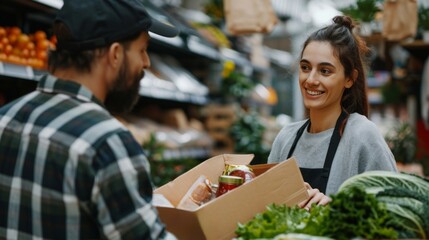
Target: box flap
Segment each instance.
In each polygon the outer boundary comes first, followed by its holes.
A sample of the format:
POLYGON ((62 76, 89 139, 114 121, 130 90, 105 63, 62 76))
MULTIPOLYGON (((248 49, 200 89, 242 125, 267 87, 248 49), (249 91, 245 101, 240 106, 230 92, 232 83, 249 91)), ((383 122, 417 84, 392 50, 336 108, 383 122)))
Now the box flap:
POLYGON ((201 163, 178 177, 172 181, 155 190, 154 193, 163 194, 174 206, 178 205, 181 199, 186 193, 192 185, 201 175, 205 175, 209 180, 213 182, 217 182, 219 177, 224 169, 225 163, 234 164, 249 164, 253 158, 254 154, 222 154, 224 155, 219 155, 206 160, 201 163))
POLYGON ((266 210, 266 206, 273 203, 280 204, 284 203, 289 206, 294 205, 308 198, 308 194, 300 171, 295 159, 291 158, 276 165, 265 172, 250 182, 245 184, 234 190, 208 203, 203 207, 198 209, 196 212, 200 221, 201 227, 207 239, 232 239, 235 235, 235 231, 238 222, 245 223, 255 216, 255 214, 266 210))
POLYGON ((275 166, 276 165, 278 164, 276 163, 272 163, 268 164, 263 164, 251 165, 251 167, 255 175, 258 176, 260 175, 269 169, 275 166))
POLYGON ((193 212, 174 208, 162 207, 156 207, 162 219, 162 221, 166 226, 167 230, 175 235, 177 239, 190 239, 189 236, 192 236, 192 239, 198 240, 199 239, 205 239, 204 233, 202 231, 197 215, 193 212))

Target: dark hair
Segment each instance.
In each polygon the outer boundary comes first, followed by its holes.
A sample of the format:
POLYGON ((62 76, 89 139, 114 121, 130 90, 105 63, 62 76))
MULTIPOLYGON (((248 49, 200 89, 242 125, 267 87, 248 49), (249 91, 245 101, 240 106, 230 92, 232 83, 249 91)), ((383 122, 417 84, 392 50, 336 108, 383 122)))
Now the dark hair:
MULTIPOLYGON (((82 72, 91 72, 91 67, 95 59, 105 53, 109 46, 98 48, 90 50, 78 51, 74 51, 63 49, 49 50, 48 63, 48 68, 51 73, 58 69, 74 68, 82 72)), ((64 23, 58 22, 53 25, 54 32, 59 42, 60 41, 73 39, 70 31, 64 23)), ((118 42, 128 49, 131 42, 139 37, 141 33, 139 32, 118 42)))
POLYGON ((344 72, 345 76, 351 78, 354 82, 353 86, 345 90, 342 97, 341 105, 344 110, 349 113, 357 112, 368 117, 368 103, 366 81, 366 72, 364 66, 366 63, 365 59, 369 53, 369 49, 361 38, 353 33, 354 24, 351 18, 347 16, 337 16, 333 18, 333 24, 318 30, 310 35, 304 43, 301 55, 302 56, 304 50, 310 42, 317 41, 329 42, 333 48, 336 55, 339 59, 344 68, 344 72), (358 75, 356 79, 353 78, 353 70, 358 70, 358 75))

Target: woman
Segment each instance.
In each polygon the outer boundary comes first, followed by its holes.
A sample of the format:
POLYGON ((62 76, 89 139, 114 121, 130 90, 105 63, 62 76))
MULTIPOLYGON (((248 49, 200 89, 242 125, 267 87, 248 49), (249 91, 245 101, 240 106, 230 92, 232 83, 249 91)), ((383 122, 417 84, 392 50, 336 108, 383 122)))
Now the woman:
POLYGON ((287 125, 280 132, 274 141, 268 161, 270 163, 282 161, 294 156, 299 165, 310 196, 308 200, 299 204, 299 206, 309 209, 312 203, 324 205, 331 200, 328 195, 336 193, 339 187, 344 181, 352 176, 371 170, 378 170, 397 171, 393 155, 375 124, 368 120, 368 106, 363 58, 369 50, 363 41, 352 32, 354 26, 351 19, 346 16, 338 16, 333 19, 334 23, 311 34, 304 44, 299 65, 299 84, 309 119, 287 125))

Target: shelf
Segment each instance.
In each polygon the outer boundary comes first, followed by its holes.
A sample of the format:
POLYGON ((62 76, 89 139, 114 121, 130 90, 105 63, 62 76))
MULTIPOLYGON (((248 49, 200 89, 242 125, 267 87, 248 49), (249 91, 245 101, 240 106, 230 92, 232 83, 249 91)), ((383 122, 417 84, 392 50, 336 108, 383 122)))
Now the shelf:
POLYGON ((409 42, 405 42, 401 43, 401 46, 405 49, 412 55, 424 61, 429 55, 429 43, 421 40, 415 40, 417 41, 409 42))
POLYGON ((37 81, 38 77, 36 76, 40 75, 40 71, 35 71, 32 67, 28 66, 18 65, 10 63, 2 62, 0 62, 0 75, 27 80, 37 81))
POLYGON ((220 59, 220 55, 219 51, 215 48, 204 43, 199 37, 190 35, 187 40, 187 46, 189 50, 195 54, 211 59, 217 61, 220 59))
MULTIPOLYGON (((204 89, 192 88, 188 82, 195 79, 189 79, 188 73, 180 73, 175 69, 170 70, 178 75, 173 77, 173 82, 177 85, 174 89, 157 84, 153 84, 149 86, 142 84, 139 91, 141 96, 155 99, 159 99, 201 105, 208 103, 208 94, 204 89)), ((172 54, 172 51, 191 53, 202 58, 218 60, 221 55, 216 48, 206 44, 206 42, 198 36, 192 35, 192 31, 196 31, 191 28, 187 28, 181 35, 171 38, 167 38, 153 33, 149 33, 151 37, 151 41, 161 46, 162 51, 166 51, 166 54, 172 54)), ((48 71, 39 70, 35 69, 30 66, 19 65, 11 63, 0 62, 0 78, 13 80, 17 79, 22 80, 38 81, 42 75, 46 74, 48 71)), ((8 0, 8 9, 12 9, 16 8, 25 7, 26 11, 30 12, 35 9, 42 13, 50 14, 55 13, 63 6, 65 0, 8 0)), ((160 8, 149 1, 145 0, 143 3, 151 16, 163 22, 169 22, 179 27, 184 30, 185 26, 160 8)))
MULTIPOLYGON (((209 101, 207 96, 186 93, 175 90, 166 89, 153 87, 143 86, 140 89, 140 95, 143 96, 157 99, 172 100, 172 101, 185 102, 200 105, 204 105, 209 101)), ((38 81, 41 76, 47 73, 46 71, 34 69, 32 67, 28 66, 19 65, 10 63, 0 62, 0 77, 3 76, 26 80, 34 81, 38 81)))
POLYGON ((200 159, 209 157, 210 149, 206 148, 198 147, 193 147, 191 148, 172 149, 168 149, 164 150, 163 155, 163 161, 171 161, 183 159, 190 159, 188 158, 195 159, 200 159))
POLYGON ((401 43, 401 46, 408 50, 429 50, 429 42, 425 42, 422 40, 415 40, 417 41, 409 42, 405 42, 401 43))
POLYGON ((140 89, 139 94, 142 96, 158 99, 169 100, 173 101, 190 103, 199 105, 203 105, 207 103, 208 101, 208 97, 204 96, 190 94, 177 91, 168 90, 168 89, 146 87, 142 86, 140 89))

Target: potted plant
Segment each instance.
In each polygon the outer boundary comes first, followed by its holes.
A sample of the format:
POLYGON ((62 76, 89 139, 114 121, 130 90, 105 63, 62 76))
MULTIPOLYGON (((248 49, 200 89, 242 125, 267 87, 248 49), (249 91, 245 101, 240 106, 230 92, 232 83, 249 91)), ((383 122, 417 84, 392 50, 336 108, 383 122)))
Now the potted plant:
POLYGON ((401 122, 390 131, 386 134, 385 139, 393 154, 395 158, 397 167, 400 172, 405 172, 414 174, 422 176, 424 175, 422 166, 421 161, 417 161, 416 157, 417 149, 417 137, 414 128, 409 124, 405 122, 401 122))
POLYGON ((422 33, 423 41, 428 42, 429 42, 429 8, 423 7, 425 6, 420 6, 418 12, 418 27, 419 29, 422 33))
POLYGON ((239 117, 230 128, 230 135, 234 141, 234 153, 253 153, 255 157, 252 161, 252 164, 259 164, 266 163, 269 155, 270 149, 264 142, 264 135, 266 128, 263 123, 258 113, 253 111, 251 112, 243 112, 239 113, 239 117))
POLYGON ((366 36, 371 35, 372 32, 371 27, 371 23, 374 19, 374 15, 380 10, 377 5, 378 0, 357 0, 355 5, 352 5, 348 7, 341 9, 341 10, 345 15, 349 16, 355 20, 360 22, 360 34, 366 36))

